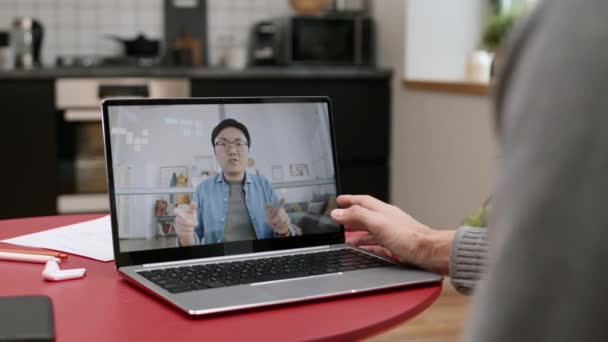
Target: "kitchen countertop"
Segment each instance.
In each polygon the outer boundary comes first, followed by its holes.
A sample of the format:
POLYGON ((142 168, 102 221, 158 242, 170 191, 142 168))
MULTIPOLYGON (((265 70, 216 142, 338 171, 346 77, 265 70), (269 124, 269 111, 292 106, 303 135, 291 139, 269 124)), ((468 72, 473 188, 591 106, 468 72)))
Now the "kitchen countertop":
POLYGON ((193 79, 321 79, 375 78, 382 79, 392 76, 392 70, 388 68, 352 67, 330 66, 316 67, 292 66, 294 67, 256 67, 239 70, 220 68, 147 67, 104 67, 44 68, 32 70, 0 70, 0 80, 21 80, 50 79, 74 77, 84 78, 89 77, 181 77, 193 79))

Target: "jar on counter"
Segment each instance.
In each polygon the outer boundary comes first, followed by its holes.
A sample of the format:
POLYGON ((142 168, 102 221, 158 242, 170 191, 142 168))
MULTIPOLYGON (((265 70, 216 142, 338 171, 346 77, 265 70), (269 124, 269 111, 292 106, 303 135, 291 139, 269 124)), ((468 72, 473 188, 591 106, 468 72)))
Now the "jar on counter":
POLYGON ((226 66, 231 69, 235 69, 237 70, 242 69, 246 67, 248 61, 247 50, 244 44, 235 44, 230 47, 226 52, 225 60, 226 66))
POLYGON ((492 65, 493 55, 491 52, 480 50, 471 52, 468 58, 466 68, 466 76, 468 81, 479 83, 486 83, 490 82, 492 65))
POLYGON ((216 46, 219 52, 218 59, 214 64, 221 67, 225 67, 231 69, 242 69, 246 67, 248 62, 246 43, 244 39, 237 39, 232 35, 219 35, 216 46))
POLYGON ((13 51, 10 42, 10 33, 5 31, 0 31, 0 70, 7 70, 12 69, 14 65, 13 60, 13 51))

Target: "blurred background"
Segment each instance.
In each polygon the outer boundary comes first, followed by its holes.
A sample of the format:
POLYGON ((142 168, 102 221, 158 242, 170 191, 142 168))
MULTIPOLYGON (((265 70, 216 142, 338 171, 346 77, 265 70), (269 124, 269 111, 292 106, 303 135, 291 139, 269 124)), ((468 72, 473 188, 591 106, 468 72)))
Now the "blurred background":
MULTIPOLYGON (((540 0, 289 0, 0 0, 0 90, 2 125, 0 144, 2 150, 0 219, 46 215, 109 211, 100 112, 101 100, 114 97, 327 96, 332 100, 339 171, 343 193, 368 194, 395 204, 419 220, 435 228, 455 229, 491 195, 500 151, 495 140, 491 94, 504 57, 504 44, 513 28, 540 0)), ((445 286, 444 294, 428 311, 403 326, 373 339, 377 341, 426 340, 456 340, 468 301, 445 286)))
POLYGON ((530 0, 467 0, 454 3, 437 0, 333 0, 106 0, 0 0, 0 83, 4 131, 0 138, 5 163, 0 172, 4 190, 0 200, 0 218, 108 211, 99 103, 110 97, 328 96, 332 99, 342 193, 366 193, 395 204, 432 226, 455 228, 490 195, 494 179, 496 152, 489 95, 502 53, 501 45, 515 22, 537 3, 530 0))

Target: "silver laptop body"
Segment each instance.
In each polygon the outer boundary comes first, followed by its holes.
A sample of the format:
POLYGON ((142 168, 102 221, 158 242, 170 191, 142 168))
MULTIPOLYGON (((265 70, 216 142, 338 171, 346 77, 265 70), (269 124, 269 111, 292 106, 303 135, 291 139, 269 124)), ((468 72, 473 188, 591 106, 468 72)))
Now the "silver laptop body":
MULTIPOLYGON (((410 285, 438 282, 442 279, 439 275, 398 264, 376 255, 344 244, 344 228, 327 216, 339 192, 339 177, 330 100, 324 97, 257 97, 251 98, 133 99, 112 99, 103 102, 103 125, 109 186, 114 252, 117 269, 127 280, 191 315, 202 315, 233 310, 337 296, 410 285), (223 173, 213 155, 214 148, 210 139, 213 126, 226 118, 233 118, 249 127, 251 143, 247 173, 267 178, 278 196, 287 199, 284 209, 288 213, 292 228, 290 237, 276 237, 230 242, 216 241, 188 247, 180 247, 172 227, 171 208, 193 197, 198 185, 223 173), (366 254, 371 262, 382 262, 385 266, 317 274, 172 293, 148 276, 156 272, 170 274, 175 268, 198 269, 217 264, 228 265, 237 262, 257 261, 285 256, 327 252, 340 253, 340 249, 350 249, 366 254), (284 161, 297 156, 293 163, 284 161)), ((203 237, 214 235, 204 232, 203 237)))

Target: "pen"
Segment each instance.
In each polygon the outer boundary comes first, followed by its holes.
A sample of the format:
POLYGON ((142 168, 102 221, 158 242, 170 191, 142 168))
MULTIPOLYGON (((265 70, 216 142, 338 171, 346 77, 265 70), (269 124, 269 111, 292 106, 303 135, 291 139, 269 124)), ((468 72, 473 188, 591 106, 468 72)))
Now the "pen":
POLYGON ((52 256, 44 255, 40 255, 28 254, 18 253, 0 252, 0 260, 19 261, 39 263, 45 263, 51 260, 54 260, 60 263, 60 259, 52 256))
POLYGON ((0 252, 14 253, 27 254, 43 255, 52 256, 56 258, 67 259, 68 255, 64 253, 47 251, 32 250, 14 249, 6 249, 0 248, 0 252))

